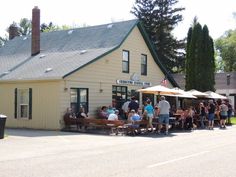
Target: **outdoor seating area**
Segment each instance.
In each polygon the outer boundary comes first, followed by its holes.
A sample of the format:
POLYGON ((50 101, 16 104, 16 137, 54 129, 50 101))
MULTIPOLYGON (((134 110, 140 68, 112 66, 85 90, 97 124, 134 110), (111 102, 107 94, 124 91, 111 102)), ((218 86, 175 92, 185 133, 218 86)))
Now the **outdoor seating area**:
MULTIPOLYGON (((146 120, 142 120, 131 123, 125 120, 112 120, 93 118, 79 118, 77 119, 72 119, 69 121, 65 121, 67 126, 64 129, 64 131, 68 131, 88 133, 99 133, 111 135, 125 135, 136 136, 145 134, 145 135, 149 134, 153 134, 157 133, 158 125, 158 118, 154 118, 152 123, 154 128, 152 132, 148 127, 147 129, 148 121, 146 120)), ((191 127, 191 123, 186 121, 186 117, 183 117, 183 113, 181 114, 180 114, 179 113, 174 115, 174 117, 170 117, 169 126, 170 132, 173 131, 185 131, 201 129, 201 121, 199 115, 195 115, 192 120, 192 128, 189 127, 191 127)), ((219 127, 220 123, 220 119, 219 121, 216 116, 214 120, 214 125, 215 127, 219 127)), ((206 117, 203 121, 206 129, 208 128, 208 120, 206 117)), ((164 128, 160 131, 164 132, 164 128)))
POLYGON ((230 124, 230 119, 233 109, 226 97, 217 94, 213 92, 208 92, 204 93, 196 90, 191 90, 187 92, 176 88, 170 89, 163 86, 156 86, 145 89, 138 90, 139 92, 153 94, 164 95, 166 96, 161 96, 160 100, 155 104, 147 97, 141 106, 134 97, 122 106, 122 110, 119 110, 111 105, 107 106, 101 106, 96 116, 90 117, 86 114, 83 107, 80 108, 80 112, 78 114, 72 113, 69 107, 64 117, 65 128, 62 130, 68 131, 101 133, 120 135, 133 135, 131 136, 146 134, 160 133, 169 134, 168 130, 181 131, 185 131, 201 129, 207 129, 212 130, 216 127, 225 128, 226 123, 230 124), (182 105, 176 109, 170 107, 169 102, 164 99, 167 97, 172 97, 174 96, 183 99, 188 99, 188 102, 183 109, 182 105), (163 109, 167 110, 166 114, 168 114, 168 119, 162 121, 162 109, 161 102, 165 102, 169 106, 163 109), (226 111, 227 115, 223 117, 222 112, 226 111))

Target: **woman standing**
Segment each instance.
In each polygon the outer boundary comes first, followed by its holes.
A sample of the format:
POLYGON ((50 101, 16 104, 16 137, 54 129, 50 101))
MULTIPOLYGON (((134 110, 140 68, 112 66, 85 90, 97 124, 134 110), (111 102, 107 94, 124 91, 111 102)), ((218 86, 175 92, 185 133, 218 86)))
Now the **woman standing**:
POLYGON ((148 112, 147 113, 148 122, 147 129, 150 128, 151 128, 151 132, 153 132, 153 127, 152 122, 154 115, 154 109, 152 105, 151 106, 151 101, 149 100, 147 100, 147 104, 144 108, 144 111, 148 112))
POLYGON ((203 103, 201 102, 199 105, 199 114, 200 118, 201 128, 204 129, 205 128, 204 121, 206 117, 206 113, 205 109, 206 109, 203 103))
POLYGON ((222 102, 222 103, 219 108, 220 110, 220 128, 226 128, 225 124, 226 118, 227 120, 228 112, 227 114, 228 109, 227 104, 226 106, 225 102, 222 102))
POLYGON ((213 130, 214 129, 213 126, 214 128, 214 124, 215 110, 215 103, 214 105, 213 100, 209 100, 208 109, 208 115, 209 127, 208 125, 209 130, 213 130))

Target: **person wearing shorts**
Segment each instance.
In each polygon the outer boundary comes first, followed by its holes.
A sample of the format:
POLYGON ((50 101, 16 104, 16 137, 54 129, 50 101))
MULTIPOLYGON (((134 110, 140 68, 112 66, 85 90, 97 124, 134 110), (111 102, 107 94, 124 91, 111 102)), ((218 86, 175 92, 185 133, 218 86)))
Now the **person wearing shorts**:
POLYGON ((228 116, 227 112, 228 110, 228 106, 224 103, 226 102, 222 102, 222 104, 220 106, 220 128, 226 128, 225 123, 228 116))
POLYGON ((166 101, 164 96, 161 96, 161 100, 158 104, 159 116, 159 121, 157 134, 158 133, 159 135, 162 127, 162 124, 165 124, 166 127, 165 134, 168 135, 169 123, 169 117, 170 105, 168 101, 166 101))
POLYGON ((145 110, 147 114, 148 122, 147 129, 150 128, 151 128, 151 132, 153 132, 153 127, 152 122, 154 115, 154 109, 152 105, 151 106, 151 101, 149 100, 147 100, 146 104, 147 102, 147 104, 144 109, 145 110))

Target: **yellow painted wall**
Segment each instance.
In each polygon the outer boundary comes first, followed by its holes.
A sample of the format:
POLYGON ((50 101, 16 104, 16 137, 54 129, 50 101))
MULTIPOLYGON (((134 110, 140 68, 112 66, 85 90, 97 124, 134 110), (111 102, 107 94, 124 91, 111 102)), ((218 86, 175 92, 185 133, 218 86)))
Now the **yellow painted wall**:
POLYGON ((0 83, 0 113, 7 115, 7 119, 6 126, 9 127, 16 128, 14 127, 21 128, 44 129, 60 129, 60 119, 61 119, 60 115, 59 88, 59 81, 43 82, 27 82, 23 83, 23 82, 10 83, 4 84, 0 83), (32 88, 32 120, 19 118, 17 119, 14 118, 14 92, 15 88, 32 88))
MULTIPOLYGON (((154 85, 158 85, 165 76, 155 62, 142 36, 137 27, 135 27, 122 45, 116 50, 102 58, 85 67, 65 78, 65 83, 60 85, 63 87, 70 88, 89 88, 89 103, 90 113, 94 114, 98 107, 104 105, 110 105, 112 101, 112 85, 117 85, 116 80, 122 79, 123 80, 130 80, 131 75, 134 73, 138 73, 141 77, 140 76, 140 81, 150 82, 154 85), (122 73, 122 51, 127 49, 130 53, 130 73, 122 73), (147 76, 141 76, 141 58, 141 54, 147 54, 147 63, 148 69, 147 76), (101 88, 104 92, 99 92, 101 88)), ((62 101, 62 110, 66 110, 70 102, 69 97, 69 89, 63 93, 64 98, 62 101)), ((128 85, 128 90, 133 90, 140 89, 140 86, 132 86, 128 85)), ((172 86, 169 84, 170 88, 172 86)))

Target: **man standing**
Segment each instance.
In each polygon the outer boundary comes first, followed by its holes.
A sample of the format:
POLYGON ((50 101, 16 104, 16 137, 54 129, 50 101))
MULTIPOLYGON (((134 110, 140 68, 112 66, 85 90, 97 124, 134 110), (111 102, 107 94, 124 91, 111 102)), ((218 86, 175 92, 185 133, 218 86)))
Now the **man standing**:
POLYGON ((159 121, 157 134, 158 133, 159 135, 162 127, 162 124, 165 123, 166 128, 165 135, 168 135, 169 123, 169 117, 170 105, 168 101, 166 101, 164 96, 161 96, 161 100, 158 105, 159 115, 159 121))
POLYGON ((129 107, 128 108, 130 101, 128 100, 122 105, 122 109, 124 114, 124 119, 127 120, 128 119, 129 107))
POLYGON ((131 97, 131 101, 128 106, 129 110, 129 113, 131 110, 135 110, 135 112, 137 112, 139 107, 139 105, 136 101, 135 97, 133 97, 135 96, 131 97))

